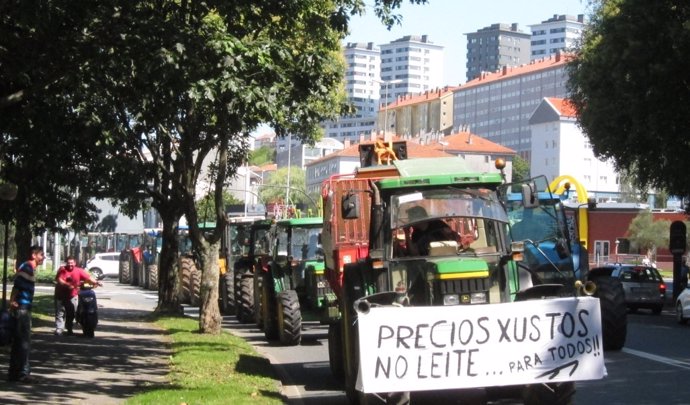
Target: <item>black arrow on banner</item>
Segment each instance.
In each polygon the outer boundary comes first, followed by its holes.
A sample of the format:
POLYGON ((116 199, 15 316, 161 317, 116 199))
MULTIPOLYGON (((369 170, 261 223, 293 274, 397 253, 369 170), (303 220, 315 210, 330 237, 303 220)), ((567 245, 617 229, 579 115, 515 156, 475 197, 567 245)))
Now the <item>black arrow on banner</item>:
POLYGON ((575 360, 568 363, 562 365, 551 370, 546 371, 536 378, 541 378, 549 375, 548 379, 551 380, 558 376, 561 370, 565 369, 572 366, 569 376, 573 375, 579 364, 579 360, 575 360))

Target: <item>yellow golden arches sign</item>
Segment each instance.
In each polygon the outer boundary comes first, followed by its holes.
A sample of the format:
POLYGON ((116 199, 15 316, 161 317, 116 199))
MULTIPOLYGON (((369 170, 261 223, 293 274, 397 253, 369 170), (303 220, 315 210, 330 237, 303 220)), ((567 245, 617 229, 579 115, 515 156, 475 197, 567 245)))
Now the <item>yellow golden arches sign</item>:
MULTIPOLYGON (((577 196, 577 202, 580 204, 586 204, 588 199, 587 190, 576 179, 569 175, 561 175, 552 181, 549 186, 549 191, 556 194, 563 194, 571 185, 575 187, 577 196)), ((578 209, 579 238, 585 249, 588 249, 588 224, 587 205, 581 205, 578 209)))

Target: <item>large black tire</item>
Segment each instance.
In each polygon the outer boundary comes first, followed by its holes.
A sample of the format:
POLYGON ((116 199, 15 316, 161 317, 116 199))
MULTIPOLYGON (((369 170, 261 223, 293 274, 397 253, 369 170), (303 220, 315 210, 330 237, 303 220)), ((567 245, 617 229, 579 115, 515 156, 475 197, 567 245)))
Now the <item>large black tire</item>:
POLYGON ((253 277, 249 276, 241 277, 240 284, 240 298, 237 304, 237 317, 239 322, 244 324, 252 322, 254 318, 253 316, 254 308, 254 282, 253 277))
POLYGON ((152 265, 148 265, 148 289, 151 290, 157 291, 158 289, 158 266, 155 264, 150 264, 152 265))
POLYGON ((195 267, 192 271, 190 275, 190 305, 196 307, 200 306, 200 297, 201 275, 201 271, 195 267))
POLYGON ((274 341, 280 339, 280 328, 279 323, 277 298, 275 292, 271 289, 269 289, 266 283, 268 277, 265 277, 263 286, 262 287, 263 290, 261 296, 261 308, 264 334, 266 339, 269 341, 274 341))
POLYGON ((276 300, 278 306, 277 311, 279 334, 280 344, 288 346, 292 346, 299 345, 301 341, 301 333, 302 319, 300 305, 297 293, 293 290, 287 290, 279 293, 276 300))
POLYGON ((525 405, 572 405, 576 389, 574 382, 562 382, 564 383, 540 384, 535 384, 526 386, 523 392, 523 400, 525 405))
POLYGON ((187 257, 180 257, 179 262, 179 269, 180 291, 179 301, 183 304, 189 304, 191 301, 191 274, 193 270, 194 264, 192 259, 187 257))
POLYGON ((238 271, 237 268, 234 272, 234 300, 235 306, 234 308, 236 316, 239 316, 240 309, 241 295, 241 285, 242 275, 245 274, 245 271, 238 271))
POLYGON ((337 380, 342 381, 344 377, 343 350, 342 341, 342 328, 340 322, 329 324, 328 333, 328 340, 329 362, 330 368, 333 375, 337 380))
POLYGON ((130 265, 129 261, 121 261, 120 264, 120 283, 125 284, 130 284, 131 280, 131 272, 130 265))
POLYGON ((604 350, 618 351, 624 347, 627 335, 627 310, 625 302, 624 291, 621 282, 617 279, 605 276, 597 277, 593 280, 597 287, 594 297, 599 298, 602 318, 602 337, 604 350))
POLYGON ((264 308, 265 300, 264 296, 265 296, 266 277, 266 273, 259 270, 254 275, 254 304, 255 302, 254 310, 254 319, 256 326, 263 330, 264 325, 264 321, 265 313, 266 309, 264 308))
POLYGON ((232 272, 227 272, 221 276, 219 282, 219 305, 221 313, 225 315, 229 315, 233 314, 235 309, 234 290, 234 278, 232 272))

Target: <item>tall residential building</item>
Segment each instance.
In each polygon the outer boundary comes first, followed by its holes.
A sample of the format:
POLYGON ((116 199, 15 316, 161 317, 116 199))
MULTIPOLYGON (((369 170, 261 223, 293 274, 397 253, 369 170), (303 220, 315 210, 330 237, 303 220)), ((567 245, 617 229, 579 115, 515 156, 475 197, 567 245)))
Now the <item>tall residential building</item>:
POLYGON ((572 49, 577 43, 585 26, 584 15, 581 14, 576 17, 568 15, 555 15, 547 20, 543 21, 539 24, 530 25, 532 38, 531 39, 531 60, 540 59, 563 51, 572 49))
POLYGON ((566 68, 567 56, 559 53, 552 57, 515 67, 503 67, 500 71, 492 73, 484 73, 455 90, 453 104, 453 125, 456 130, 464 128, 491 141, 515 150, 523 158, 530 161, 531 135, 529 121, 530 116, 545 97, 555 97, 564 98, 566 94, 567 73, 566 68))
POLYGON ((483 72, 494 72, 504 67, 517 66, 528 62, 530 58, 530 34, 520 31, 516 22, 511 25, 496 23, 472 33, 467 33, 467 52, 466 75, 468 81, 475 79, 483 72))
POLYGON ((620 184, 619 176, 612 161, 598 159, 594 154, 588 139, 577 125, 575 109, 567 100, 560 98, 544 98, 529 119, 532 136, 531 176, 545 175, 549 181, 563 175, 568 175, 578 180, 589 193, 589 197, 594 197, 600 202, 611 201, 619 198, 620 184))
POLYGON ((348 101, 352 103, 355 109, 354 114, 341 117, 335 121, 328 121, 321 124, 324 129, 324 136, 337 139, 341 141, 349 140, 354 141, 358 140, 361 134, 369 134, 374 128, 376 116, 379 105, 379 91, 381 86, 380 69, 381 71, 380 49, 372 43, 347 43, 343 50, 347 66, 345 76, 345 89, 348 101))
POLYGON ((381 87, 380 92, 381 102, 387 104, 406 94, 416 94, 442 87, 443 79, 443 46, 433 44, 426 35, 411 35, 402 37, 387 44, 380 45, 381 51, 381 87))

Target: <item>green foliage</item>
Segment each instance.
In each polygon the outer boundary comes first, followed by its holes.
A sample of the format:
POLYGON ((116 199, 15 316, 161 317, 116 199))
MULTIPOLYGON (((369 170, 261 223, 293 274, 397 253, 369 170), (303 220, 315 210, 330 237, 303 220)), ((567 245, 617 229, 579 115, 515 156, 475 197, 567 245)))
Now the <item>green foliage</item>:
POLYGON ((633 174, 638 185, 665 189, 673 195, 690 195, 690 177, 682 174, 690 172, 690 142, 686 141, 690 128, 690 83, 687 79, 690 62, 690 3, 683 0, 642 1, 638 0, 610 0, 599 2, 576 58, 568 66, 570 77, 568 84, 572 100, 577 110, 580 124, 589 138, 595 153, 600 158, 613 158, 618 169, 633 174))
POLYGON ((179 403, 198 404, 244 404, 248 403, 267 404, 281 404, 282 402, 271 364, 265 359, 261 357, 242 339, 226 332, 219 335, 204 335, 198 333, 197 323, 192 318, 161 318, 156 323, 168 331, 172 341, 171 372, 169 376, 170 385, 166 388, 154 388, 145 393, 139 394, 127 400, 127 404, 175 404, 179 403))
POLYGON ((263 165, 269 163, 275 163, 276 153, 275 149, 268 146, 261 146, 261 147, 251 152, 249 160, 249 164, 256 166, 263 165))
MULTIPOLYGON (((199 213, 199 222, 213 222, 216 220, 215 207, 214 196, 211 194, 207 194, 206 196, 196 202, 197 210, 199 213)), ((242 204, 243 202, 234 197, 230 192, 224 191, 223 194, 223 208, 231 204, 242 204)))
POLYGON ((669 238, 670 221, 666 220, 660 220, 654 221, 651 211, 643 211, 634 218, 631 222, 628 229, 628 238, 633 245, 643 250, 654 250, 658 247, 664 247, 668 246, 669 238))
MULTIPOLYGON (((285 203, 288 181, 288 168, 284 167, 279 169, 271 175, 260 189, 259 194, 263 203, 285 203)), ((315 205, 306 193, 306 188, 305 171, 295 165, 290 168, 289 187, 289 204, 295 204, 302 203, 307 204, 311 209, 315 205)))
POLYGON ((530 167, 529 163, 518 155, 514 155, 512 162, 512 182, 518 182, 523 181, 528 179, 530 175, 530 167))
MULTIPOLYGON (((91 197, 112 198, 129 215, 148 202, 161 216, 165 229, 171 230, 185 214, 195 246, 201 250, 220 239, 221 225, 214 234, 201 235, 195 198, 196 185, 205 165, 211 164, 214 206, 222 206, 223 189, 246 159, 250 132, 263 122, 273 127, 279 136, 289 133, 308 143, 320 137, 319 122, 340 115, 344 98, 343 86, 344 64, 340 49, 350 15, 364 12, 364 0, 308 0, 297 2, 271 2, 105 1, 60 0, 40 3, 9 0, 0 7, 0 110, 0 180, 19 184, 19 194, 11 212, 16 219, 19 255, 28 249, 32 234, 66 223, 79 230, 96 219, 91 197)), ((389 26, 399 20, 392 12, 403 0, 374 0, 373 11, 389 26)), ((162 271, 161 304, 176 308, 173 272, 162 271)), ((162 245, 161 262, 172 263, 171 241, 162 245)), ((215 210, 219 226, 225 219, 221 210, 215 210)))

